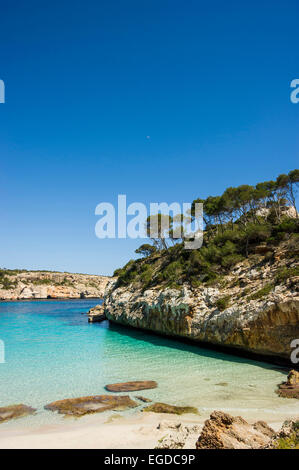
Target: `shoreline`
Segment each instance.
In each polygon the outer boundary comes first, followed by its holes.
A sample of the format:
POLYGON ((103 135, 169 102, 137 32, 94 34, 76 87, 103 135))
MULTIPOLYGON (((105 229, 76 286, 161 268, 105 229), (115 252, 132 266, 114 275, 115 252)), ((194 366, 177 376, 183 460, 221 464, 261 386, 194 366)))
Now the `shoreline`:
MULTIPOLYGON (((179 423, 189 426, 197 426, 198 430, 190 434, 185 444, 184 449, 195 449, 195 444, 204 424, 210 413, 202 413, 198 415, 187 414, 182 416, 170 414, 146 413, 139 412, 128 417, 116 412, 108 417, 103 415, 93 415, 78 419, 68 418, 63 424, 42 426, 36 429, 24 428, 15 428, 0 429, 0 449, 70 449, 74 448, 81 449, 154 449, 161 438, 168 434, 167 426, 179 423)), ((279 430, 285 419, 278 419, 273 421, 266 421, 275 431, 279 430)), ((253 419, 247 420, 252 424, 258 420, 266 420, 268 416, 259 416, 259 419, 253 419)))

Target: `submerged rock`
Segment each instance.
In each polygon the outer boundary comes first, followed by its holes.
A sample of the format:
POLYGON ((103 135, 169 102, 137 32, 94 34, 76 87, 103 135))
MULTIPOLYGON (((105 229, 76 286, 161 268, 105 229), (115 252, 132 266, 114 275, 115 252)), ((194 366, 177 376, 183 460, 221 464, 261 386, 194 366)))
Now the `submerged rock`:
POLYGON ((220 411, 215 411, 210 415, 210 419, 206 420, 202 431, 196 443, 196 449, 254 449, 263 448, 267 446, 275 435, 274 430, 269 427, 265 422, 260 421, 252 425, 247 422, 240 416, 235 417, 220 411))
POLYGON ((53 411, 58 411, 58 413, 71 416, 79 417, 87 414, 103 412, 109 410, 124 410, 129 408, 133 408, 138 406, 135 401, 131 400, 129 396, 95 395, 97 396, 87 396, 83 397, 60 400, 48 404, 43 408, 53 411))
POLYGON ((176 406, 158 402, 143 408, 143 412, 167 413, 180 415, 189 413, 198 414, 198 409, 194 407, 188 406, 176 406))
POLYGON ((148 398, 141 396, 135 396, 135 398, 143 402, 147 403, 152 402, 152 400, 148 398))
POLYGON ((279 396, 287 398, 295 398, 299 399, 299 372, 295 370, 291 370, 288 375, 287 380, 288 381, 284 382, 278 386, 278 390, 277 392, 279 396))
POLYGON ((117 383, 113 384, 109 384, 105 386, 105 389, 111 392, 124 392, 137 391, 141 390, 157 388, 158 384, 154 381, 130 381, 132 382, 117 383))
POLYGON ((19 418, 34 414, 37 410, 29 406, 22 404, 15 404, 17 405, 12 405, 4 407, 0 407, 0 423, 7 421, 12 419, 19 418))

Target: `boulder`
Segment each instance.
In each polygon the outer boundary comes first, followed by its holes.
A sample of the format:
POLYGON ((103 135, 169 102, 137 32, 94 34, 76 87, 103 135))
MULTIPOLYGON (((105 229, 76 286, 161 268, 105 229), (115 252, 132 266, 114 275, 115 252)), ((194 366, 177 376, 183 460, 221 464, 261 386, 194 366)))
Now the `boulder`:
POLYGON ((34 414, 37 410, 29 406, 22 404, 15 404, 17 405, 13 405, 2 407, 0 407, 0 423, 7 421, 12 419, 19 418, 34 414))
POLYGON ((184 425, 181 423, 172 423, 162 422, 158 425, 157 429, 163 433, 162 437, 158 441, 156 449, 175 449, 190 448, 194 447, 194 441, 200 430, 200 426, 194 425, 184 425))
POLYGON ((87 313, 88 317, 88 322, 101 322, 105 320, 106 320, 106 316, 104 312, 104 307, 101 305, 97 305, 89 310, 87 313))
POLYGON ((194 407, 188 406, 176 406, 158 402, 143 408, 142 412, 146 412, 163 413, 175 414, 180 415, 190 413, 194 414, 198 414, 198 409, 194 407))
POLYGON ((105 386, 105 389, 111 392, 124 392, 137 391, 141 390, 157 388, 157 382, 153 381, 130 381, 132 382, 117 383, 113 384, 109 384, 105 386))
POLYGON ((299 399, 299 372, 295 370, 291 370, 288 375, 287 380, 286 382, 281 383, 278 387, 278 388, 277 392, 279 396, 287 398, 295 398, 299 399))
POLYGON ((215 411, 210 415, 210 419, 206 420, 202 431, 196 443, 196 449, 254 449, 263 448, 267 446, 271 440, 271 437, 275 437, 275 433, 265 422, 259 422, 251 425, 239 416, 235 417, 220 411, 215 411))
POLYGON ((87 396, 83 397, 60 400, 47 404, 44 408, 48 410, 55 411, 61 414, 78 417, 88 414, 103 412, 109 410, 124 410, 129 408, 133 408, 138 406, 135 401, 131 400, 129 396, 96 395, 97 396, 87 396))

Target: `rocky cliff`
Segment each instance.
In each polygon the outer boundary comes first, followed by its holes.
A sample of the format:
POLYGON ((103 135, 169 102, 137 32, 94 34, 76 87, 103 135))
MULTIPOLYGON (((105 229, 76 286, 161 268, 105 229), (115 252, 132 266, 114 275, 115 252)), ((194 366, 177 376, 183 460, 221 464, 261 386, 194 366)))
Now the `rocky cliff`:
POLYGON ((178 289, 163 288, 158 286, 145 290, 132 284, 119 288, 115 280, 107 286, 104 303, 105 313, 108 319, 114 322, 163 334, 185 338, 202 343, 250 352, 262 356, 290 361, 291 343, 294 339, 299 338, 299 292, 298 257, 289 251, 288 244, 281 244, 273 250, 271 256, 262 256, 262 247, 257 247, 255 254, 235 265, 230 272, 212 285, 203 284, 193 287, 185 283, 178 289))
POLYGON ((103 297, 104 291, 108 282, 111 278, 104 276, 81 274, 76 274, 40 271, 17 271, 2 270, 0 278, 0 300, 46 299, 81 298, 96 298, 103 297))

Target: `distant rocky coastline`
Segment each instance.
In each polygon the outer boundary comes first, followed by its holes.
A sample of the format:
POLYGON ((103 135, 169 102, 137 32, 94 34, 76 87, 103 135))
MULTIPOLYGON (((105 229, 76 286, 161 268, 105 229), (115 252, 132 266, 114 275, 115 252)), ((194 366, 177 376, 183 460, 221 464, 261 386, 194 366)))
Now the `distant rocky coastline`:
POLYGON ((107 276, 103 276, 83 274, 76 274, 56 272, 40 271, 0 270, 0 300, 4 301, 54 299, 72 299, 99 298, 103 297, 105 289, 111 278, 107 276))

